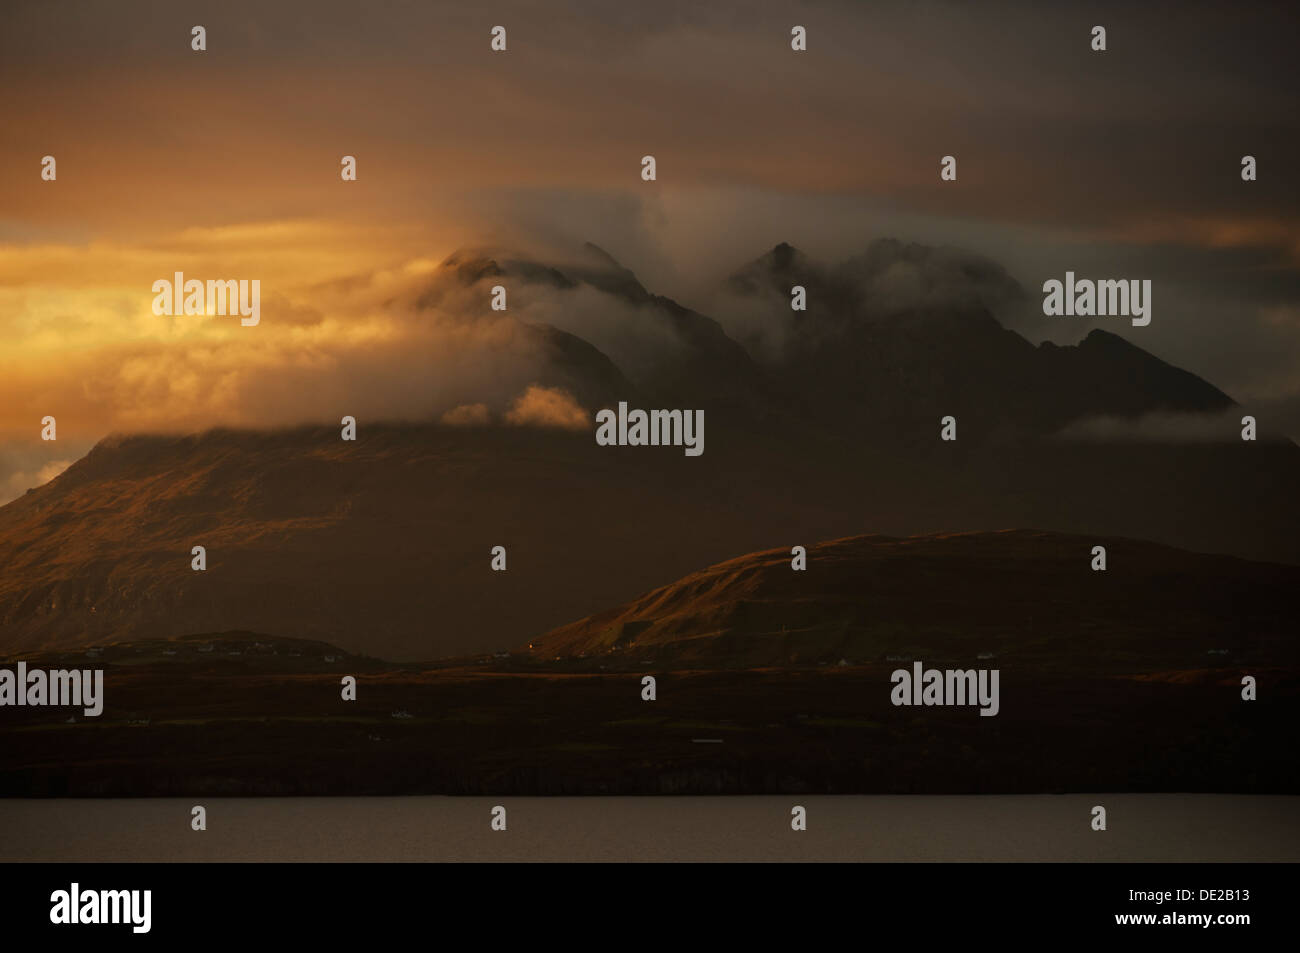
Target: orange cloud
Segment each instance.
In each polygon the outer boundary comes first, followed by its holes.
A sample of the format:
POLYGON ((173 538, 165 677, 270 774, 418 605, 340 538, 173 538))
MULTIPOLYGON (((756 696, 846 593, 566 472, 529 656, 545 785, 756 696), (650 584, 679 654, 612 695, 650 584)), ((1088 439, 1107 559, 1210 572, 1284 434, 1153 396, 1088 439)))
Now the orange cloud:
POLYGON ((505 420, 512 425, 549 427, 580 430, 590 426, 592 419, 590 413, 582 408, 569 393, 561 389, 531 385, 519 396, 505 415, 505 420))

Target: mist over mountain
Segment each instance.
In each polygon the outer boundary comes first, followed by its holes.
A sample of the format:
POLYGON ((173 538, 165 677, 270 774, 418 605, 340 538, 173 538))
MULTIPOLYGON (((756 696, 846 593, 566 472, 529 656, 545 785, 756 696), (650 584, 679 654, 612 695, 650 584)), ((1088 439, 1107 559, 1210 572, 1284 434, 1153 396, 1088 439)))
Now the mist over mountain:
MULTIPOLYGON (((949 413, 968 423, 962 438, 1050 434, 1083 417, 1136 417, 1151 413, 1204 414, 1228 410, 1234 402, 1212 385, 1149 354, 1114 333, 1094 329, 1077 345, 1034 344, 998 323, 992 310, 1025 297, 1017 283, 996 263, 964 253, 883 239, 834 267, 824 268, 785 243, 738 270, 726 282, 720 307, 733 318, 736 334, 792 387, 797 400, 819 415, 842 414, 841 425, 914 437, 949 413), (807 311, 791 310, 791 289, 797 285, 807 289, 807 311)), ((1224 439, 1236 434, 1225 427, 1224 439)))
POLYGON ((1025 299, 1021 287, 999 264, 967 252, 879 238, 860 253, 830 267, 815 261, 799 249, 784 242, 737 270, 724 283, 721 296, 711 302, 727 319, 729 330, 750 349, 777 361, 808 348, 816 348, 835 340, 848 328, 913 312, 941 310, 949 312, 994 311, 1025 299), (790 306, 791 288, 798 285, 808 290, 809 310, 795 313, 790 306))
POLYGON ((1242 442, 1231 399, 1211 385, 1102 330, 1071 346, 1034 345, 999 324, 988 308, 1019 293, 1000 267, 962 255, 884 241, 834 267, 822 267, 784 243, 719 283, 729 304, 715 319, 646 290, 634 274, 594 245, 556 253, 466 249, 396 286, 338 285, 338 296, 367 295, 437 358, 423 381, 416 374, 422 350, 398 359, 409 381, 391 394, 419 393, 404 415, 385 414, 386 401, 332 397, 324 405, 358 417, 357 441, 340 441, 338 417, 298 428, 108 437, 56 479, 0 508, 0 649, 8 651, 239 629, 327 641, 354 651, 407 660, 507 648, 734 555, 859 534, 905 535, 1024 527, 1144 539, 1201 551, 1300 564, 1296 496, 1300 451, 1287 441, 1242 442), (592 414, 621 400, 645 408, 700 408, 706 412, 706 450, 696 459, 668 447, 597 447, 592 414), (1093 422, 1167 419, 1194 421, 1197 439, 1108 438, 1093 422), (790 312, 791 283, 808 289, 808 311, 790 312), (940 416, 957 417, 957 441, 940 441, 940 416), (491 572, 488 552, 507 547, 508 571, 491 572), (207 547, 208 569, 191 570, 191 548, 207 547), (492 311, 492 288, 507 289, 508 310, 492 311), (780 337, 746 335, 744 328, 780 328, 780 337))
POLYGON ((755 415, 778 411, 769 383, 743 347, 729 337, 718 323, 667 298, 649 293, 633 274, 590 242, 564 256, 539 260, 516 253, 478 249, 459 250, 444 260, 418 303, 453 313, 491 318, 491 288, 506 288, 509 313, 532 326, 543 326, 587 342, 617 366, 636 390, 617 399, 637 399, 638 394, 660 406, 715 406, 755 415))

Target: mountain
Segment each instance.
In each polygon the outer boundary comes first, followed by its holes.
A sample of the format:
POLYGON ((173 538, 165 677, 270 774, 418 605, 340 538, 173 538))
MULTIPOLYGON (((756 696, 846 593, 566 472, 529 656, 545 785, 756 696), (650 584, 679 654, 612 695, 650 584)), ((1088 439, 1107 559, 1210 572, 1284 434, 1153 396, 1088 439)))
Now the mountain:
POLYGON ((678 448, 669 455, 595 446, 590 434, 529 427, 452 427, 435 424, 383 424, 361 420, 356 442, 342 442, 337 428, 310 427, 266 432, 219 430, 196 435, 109 437, 52 482, 0 508, 0 648, 69 647, 125 637, 154 637, 236 629, 331 641, 355 651, 418 659, 504 646, 533 630, 591 611, 590 598, 623 598, 669 565, 684 571, 700 551, 712 552, 737 535, 753 539, 750 493, 723 495, 719 465, 726 456, 724 438, 691 468, 678 448), (508 571, 490 571, 490 550, 498 544, 508 547, 508 571), (191 549, 206 547, 207 570, 191 569, 191 549), (672 536, 661 531, 670 512, 685 522, 672 536))
POLYGON ((560 389, 570 394, 584 407, 607 406, 636 393, 635 389, 615 364, 605 355, 586 341, 551 326, 520 323, 518 327, 520 336, 526 341, 524 346, 538 355, 537 365, 529 370, 527 384, 560 389))
POLYGON ((1109 674, 1232 665, 1296 666, 1300 660, 1292 596, 1300 585, 1300 568, 1196 553, 1129 539, 1102 539, 1036 531, 1006 531, 909 537, 859 536, 808 545, 806 570, 794 571, 790 548, 756 552, 697 571, 627 603, 551 631, 522 650, 547 660, 583 657, 618 665, 653 664, 662 668, 705 667, 750 668, 820 663, 864 664, 896 660, 977 667, 980 655, 1025 668, 1109 674), (1092 546, 1106 545, 1108 570, 1092 571, 1092 546))
POLYGON ((534 326, 548 327, 584 340, 604 354, 625 374, 637 392, 656 406, 695 407, 708 406, 760 419, 782 413, 769 382, 741 345, 729 338, 717 322, 666 297, 648 293, 634 275, 601 249, 589 243, 569 254, 538 259, 518 252, 489 249, 460 249, 445 259, 418 300, 419 306, 449 309, 464 314, 491 316, 492 287, 506 289, 509 312, 534 326))
POLYGON ((871 279, 858 285, 780 245, 733 284, 757 296, 764 275, 779 284, 805 274, 844 308, 809 307, 785 356, 754 358, 713 319, 646 290, 632 273, 592 245, 569 255, 543 257, 467 251, 447 257, 413 301, 433 319, 490 329, 491 358, 460 398, 490 412, 419 423, 359 419, 357 441, 341 441, 338 426, 108 437, 56 479, 0 508, 0 651, 73 648, 108 641, 239 630, 326 641, 350 651, 410 660, 503 649, 733 555, 854 534, 915 535, 1032 526, 1097 538, 1129 537, 1259 560, 1300 564, 1299 448, 1284 441, 1244 442, 1212 412, 1228 399, 1212 386, 1102 331, 1071 347, 1035 346, 1000 326, 971 296, 1009 293, 996 268, 884 245, 853 266, 871 279), (687 458, 678 447, 598 447, 592 431, 509 418, 509 401, 532 384, 565 390, 586 414, 621 400, 646 408, 705 409, 705 453, 687 458), (1217 440, 1067 440, 1064 422, 1174 409, 1228 431, 1217 440), (931 288, 912 312, 894 307, 918 282, 931 288), (939 416, 958 416, 958 441, 939 440, 939 416), (490 550, 500 544, 509 552, 506 572, 491 571, 490 550), (508 288, 508 311, 491 311, 491 288, 508 288), (191 569, 191 551, 206 546, 207 570, 191 569))
POLYGON ((1152 413, 1202 414, 1226 411, 1236 405, 1227 395, 1194 375, 1169 365, 1109 331, 1094 329, 1078 345, 1061 347, 1049 342, 1036 346, 995 320, 991 308, 1024 297, 1018 285, 1001 267, 980 257, 881 239, 862 254, 831 268, 823 268, 785 242, 734 273, 723 285, 731 300, 772 317, 766 323, 741 322, 737 333, 781 375, 810 415, 837 417, 837 425, 912 438, 949 413, 970 422, 963 436, 977 440, 1013 434, 1047 436, 1084 417, 1136 417, 1152 413), (798 284, 807 290, 807 311, 791 310, 791 289, 798 284))

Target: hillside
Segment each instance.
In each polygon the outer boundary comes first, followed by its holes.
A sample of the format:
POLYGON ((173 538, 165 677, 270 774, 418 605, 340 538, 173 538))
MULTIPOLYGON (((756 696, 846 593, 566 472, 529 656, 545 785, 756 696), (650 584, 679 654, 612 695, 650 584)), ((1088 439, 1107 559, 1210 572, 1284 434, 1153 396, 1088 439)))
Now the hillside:
POLYGON ((619 606, 557 629, 532 641, 530 652, 542 659, 585 657, 625 664, 646 660, 657 666, 755 667, 920 660, 974 666, 981 655, 1009 664, 1072 672, 1139 672, 1202 667, 1210 661, 1238 664, 1294 665, 1300 662, 1293 599, 1300 586, 1300 568, 1193 553, 1129 539, 1102 539, 1029 531, 903 537, 861 536, 807 546, 807 570, 793 571, 789 549, 753 553, 709 567, 619 606), (1108 570, 1097 573, 1090 568, 1092 546, 1100 543, 1107 547, 1108 570))

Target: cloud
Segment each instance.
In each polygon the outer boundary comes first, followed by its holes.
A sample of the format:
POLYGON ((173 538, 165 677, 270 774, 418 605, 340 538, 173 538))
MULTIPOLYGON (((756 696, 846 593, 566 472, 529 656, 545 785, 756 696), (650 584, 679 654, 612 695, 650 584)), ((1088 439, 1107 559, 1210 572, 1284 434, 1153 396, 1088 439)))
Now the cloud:
POLYGON ((486 404, 480 403, 459 405, 444 413, 440 418, 440 422, 449 426, 487 426, 490 422, 490 411, 486 404))
MULTIPOLYGON (((1240 408, 1218 414, 1192 414, 1152 413, 1133 418, 1109 416, 1095 416, 1074 421, 1056 434, 1053 439, 1065 442, 1121 443, 1126 442, 1180 444, 1219 443, 1241 442, 1241 419, 1247 412, 1240 408)), ((1267 434, 1260 433, 1257 439, 1268 440, 1267 434)))
POLYGON ((792 345, 811 344, 818 335, 837 336, 845 324, 888 318, 904 311, 985 309, 997 315, 1023 306, 1026 297, 1019 283, 998 263, 968 250, 878 238, 868 243, 865 250, 829 267, 784 243, 739 270, 712 294, 705 309, 758 360, 780 364, 792 345), (807 311, 795 312, 790 305, 794 285, 805 287, 807 311))
POLYGON ((994 313, 1023 299, 1024 291, 1000 264, 968 250, 901 242, 894 239, 881 239, 872 243, 865 252, 849 259, 836 268, 835 275, 857 289, 861 306, 869 313, 887 314, 901 310, 984 308, 994 313))
MULTIPOLYGON (((647 287, 721 319, 756 352, 783 349, 789 301, 716 308, 709 302, 715 278, 783 240, 829 263, 882 235, 967 245, 1000 261, 1031 290, 1070 267, 1081 274, 1084 241, 1099 274, 1149 275, 1143 248, 1181 244, 1176 265, 1158 286, 1156 323, 1136 343, 1243 398, 1274 393, 1300 434, 1293 393, 1297 335, 1282 326, 1252 327, 1251 309, 1295 302, 1295 291, 1262 292, 1297 275, 1297 124, 1293 115, 1295 10, 1280 4, 1191 5, 1181 14, 1103 2, 1113 47, 1103 56, 1089 51, 1089 24, 1063 6, 1004 1, 989 8, 945 0, 867 5, 827 0, 800 6, 809 52, 789 50, 790 5, 782 0, 665 1, 646 8, 581 0, 501 2, 511 52, 492 56, 477 12, 447 4, 373 4, 361 18, 349 0, 229 1, 208 14, 211 52, 200 57, 147 0, 106 4, 0 4, 0 78, 7 92, 6 136, 58 156, 58 182, 42 182, 27 150, 0 150, 0 381, 0 436, 26 431, 33 412, 66 406, 70 431, 307 419, 338 402, 377 413, 434 413, 480 401, 498 413, 530 380, 522 371, 476 397, 460 364, 494 372, 526 363, 530 339, 486 326, 467 332, 410 305, 398 315, 383 298, 474 234, 499 242, 519 229, 557 239, 594 240, 634 267, 647 287), (140 286, 177 268, 201 276, 261 277, 270 327, 251 339, 213 322, 157 319, 140 305, 140 286), (1260 158, 1260 180, 1244 184, 1237 173, 1243 151, 1260 158), (660 181, 640 182, 638 159, 656 153, 660 181), (340 182, 338 156, 357 155, 358 181, 340 182), (939 181, 938 158, 957 156, 959 181, 939 181), (1193 312, 1209 283, 1224 306, 1193 312), (1172 307, 1177 286, 1186 285, 1187 309, 1172 307)), ((653 355, 676 345, 636 311, 582 291, 512 301, 512 316, 562 328, 591 341, 634 377, 654 369, 653 355)), ((900 262, 871 274, 861 290, 872 301, 942 299, 952 290, 942 262, 900 262)), ((1074 342, 1089 328, 1063 322, 1044 332, 1074 342)))
POLYGON ((592 415, 578 404, 570 394, 563 390, 532 385, 512 405, 505 415, 506 423, 518 426, 534 426, 581 430, 591 425, 592 415))
POLYGON ((1112 49, 1103 56, 1090 52, 1088 28, 1072 10, 1014 1, 980 7, 953 2, 807 4, 808 53, 789 50, 790 5, 782 0, 718 3, 664 2, 639 11, 626 4, 504 1, 493 6, 511 32, 509 54, 489 55, 486 26, 474 11, 446 4, 376 4, 360 18, 349 0, 300 0, 276 4, 230 0, 209 17, 212 51, 200 58, 148 0, 101 5, 17 4, 0 6, 0 79, 8 92, 6 128, 15 142, 39 142, 59 158, 58 187, 41 184, 23 150, 0 153, 0 209, 34 229, 70 223, 157 230, 161 221, 211 223, 216 213, 243 219, 345 208, 359 216, 443 215, 446 197, 475 188, 638 190, 638 158, 650 148, 659 158, 661 184, 742 185, 803 195, 884 195, 928 213, 1027 223, 1138 223, 1181 213, 1262 217, 1286 202, 1293 230, 1295 186, 1286 175, 1298 145, 1291 107, 1294 14, 1281 5, 1196 5, 1178 18, 1159 8, 1111 7, 1112 49), (1244 193, 1232 167, 1246 147, 1261 156, 1261 178, 1244 193), (338 155, 356 153, 360 178, 344 187, 337 178, 338 155), (938 158, 955 153, 961 178, 950 186, 938 182, 938 158), (1129 144, 1123 163, 1114 159, 1117 140, 1129 144), (440 37, 432 73, 430 38, 440 37))
MULTIPOLYGON (((46 413, 58 416, 61 437, 92 443, 109 431, 192 430, 215 425, 263 427, 336 420, 344 414, 373 419, 435 419, 463 405, 483 404, 497 421, 530 384, 566 388, 580 406, 597 407, 603 395, 581 385, 598 355, 582 355, 573 378, 556 370, 573 355, 559 353, 538 326, 556 327, 592 344, 638 386, 681 353, 682 342, 642 290, 627 285, 619 295, 537 273, 510 277, 508 312, 490 310, 490 279, 466 283, 440 269, 443 252, 419 230, 293 220, 153 234, 145 241, 0 246, 0 439, 23 440, 46 413), (261 276, 263 301, 262 325, 243 329, 234 317, 152 315, 152 280, 178 270, 199 278, 261 276)), ((861 205, 814 202, 807 208, 752 193, 664 193, 672 227, 659 227, 641 205, 605 206, 566 200, 565 228, 530 239, 524 228, 509 237, 519 261, 542 261, 572 275, 600 273, 598 281, 631 281, 598 252, 568 251, 564 232, 589 226, 624 248, 642 249, 667 288, 643 274, 641 252, 628 261, 647 288, 695 303, 759 358, 778 358, 793 327, 787 286, 750 299, 717 293, 719 278, 762 251, 760 236, 809 237, 810 258, 834 261, 856 248, 865 250, 815 274, 848 290, 860 315, 916 306, 984 305, 1033 341, 1048 336, 1072 344, 1089 331, 1086 322, 1047 321, 1040 314, 1013 322, 1018 280, 1031 289, 1069 269, 1093 275, 1149 275, 1155 280, 1157 313, 1150 328, 1118 331, 1153 354, 1207 378, 1280 430, 1298 432, 1296 276, 1263 251, 1069 242, 1041 233, 930 221, 931 242, 973 244, 1015 265, 1010 274, 981 254, 925 244, 926 220, 903 221, 904 241, 874 241, 861 230, 861 205)), ((39 468, 23 465, 13 470, 34 476, 39 468)))
MULTIPOLYGON (((75 458, 60 455, 57 459, 48 459, 56 445, 37 441, 26 444, 11 445, 0 450, 0 505, 23 495, 26 491, 43 485, 59 475, 73 463, 75 458)), ((72 449, 80 455, 86 449, 79 445, 71 446, 61 441, 57 448, 62 455, 72 449)))
POLYGON ((215 425, 269 427, 338 419, 343 413, 373 419, 432 419, 463 405, 481 404, 500 413, 530 384, 544 383, 553 355, 533 319, 559 315, 562 306, 540 288, 511 313, 491 312, 483 289, 459 287, 444 300, 428 301, 428 291, 439 275, 435 258, 397 256, 383 242, 366 249, 347 228, 290 223, 282 226, 214 229, 201 235, 190 229, 172 240, 160 235, 149 246, 109 243, 55 253, 70 284, 55 283, 46 258, 20 246, 0 247, 0 336, 8 342, 0 357, 0 436, 20 441, 46 413, 58 417, 60 436, 92 441, 109 432, 196 430, 215 425), (237 316, 152 314, 152 281, 176 270, 194 278, 259 277, 262 283, 262 320, 256 327, 242 327, 237 316), (306 265, 314 248, 328 264, 306 265), (320 238, 332 234, 340 249, 320 238))

